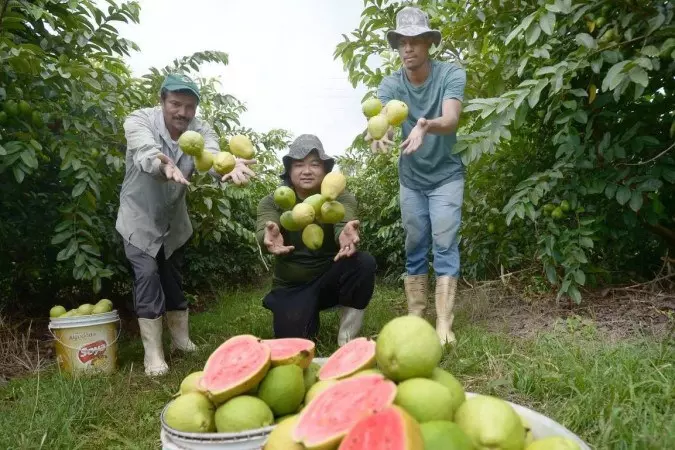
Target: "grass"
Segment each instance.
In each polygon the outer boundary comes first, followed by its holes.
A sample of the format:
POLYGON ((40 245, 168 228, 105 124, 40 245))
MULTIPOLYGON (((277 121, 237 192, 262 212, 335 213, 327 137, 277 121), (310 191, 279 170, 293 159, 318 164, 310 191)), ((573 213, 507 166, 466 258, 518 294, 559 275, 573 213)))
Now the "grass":
MULTIPOLYGON (((569 323, 567 327, 526 339, 490 332, 480 322, 469 324, 466 310, 458 313, 455 325, 460 344, 444 356, 442 365, 456 375, 470 391, 492 394, 533 408, 570 428, 597 449, 656 449, 675 448, 675 346, 673 342, 644 338, 614 342, 605 341, 592 325, 569 323)), ((201 369, 209 353, 229 335, 252 333, 264 338, 271 337, 271 315, 260 305, 264 289, 227 292, 208 311, 192 316, 192 336, 201 349, 195 356, 172 355, 169 360, 171 374, 159 380, 147 379, 143 373, 141 340, 122 337, 119 353, 120 370, 112 376, 73 379, 62 376, 54 366, 27 378, 13 380, 0 390, 0 449, 150 449, 159 447, 159 414, 186 374, 201 369)), ((364 334, 375 335, 384 323, 404 311, 405 301, 401 289, 379 286, 364 324, 364 334)), ((322 314, 322 331, 316 343, 321 357, 334 350, 338 318, 334 311, 322 314)))

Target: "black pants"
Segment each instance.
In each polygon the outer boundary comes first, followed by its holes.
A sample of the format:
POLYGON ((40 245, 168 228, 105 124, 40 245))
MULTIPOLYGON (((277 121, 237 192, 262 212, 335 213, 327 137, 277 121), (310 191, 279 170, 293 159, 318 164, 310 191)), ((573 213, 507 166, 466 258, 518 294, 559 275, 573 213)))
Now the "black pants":
POLYGON ((352 257, 341 259, 333 263, 328 271, 308 283, 298 286, 277 288, 268 293, 263 300, 263 306, 273 312, 273 322, 275 338, 297 337, 312 338, 318 333, 320 322, 320 311, 337 306, 345 306, 357 309, 365 309, 370 302, 374 289, 376 265, 375 259, 369 254, 364 252, 357 252, 352 257))
POLYGON ((166 310, 186 310, 188 303, 183 293, 182 286, 182 278, 180 271, 184 256, 184 249, 180 248, 173 253, 170 258, 166 259, 163 246, 159 251, 156 259, 129 243, 125 242, 125 254, 132 267, 134 275, 134 286, 133 290, 134 308, 138 318, 154 319, 163 315, 166 310))

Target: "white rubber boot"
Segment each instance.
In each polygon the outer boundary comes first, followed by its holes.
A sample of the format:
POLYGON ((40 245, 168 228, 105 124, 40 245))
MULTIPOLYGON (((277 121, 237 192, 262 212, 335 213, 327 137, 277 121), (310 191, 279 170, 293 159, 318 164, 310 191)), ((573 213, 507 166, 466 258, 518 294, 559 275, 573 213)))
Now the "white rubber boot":
POLYGON ((427 294, 428 274, 422 274, 420 275, 407 275, 404 279, 404 284, 408 307, 408 314, 423 317, 427 304, 427 294))
POLYGON ((340 347, 344 345, 351 340, 357 337, 362 326, 365 310, 361 310, 349 307, 341 307, 341 317, 337 340, 340 347))
POLYGON ((144 348, 144 365, 146 375, 153 377, 163 375, 168 372, 168 366, 165 361, 162 340, 163 323, 161 317, 154 319, 145 319, 139 318, 138 321, 142 340, 144 348))
POLYGON ((171 347, 173 351, 177 349, 186 352, 193 352, 197 350, 196 345, 189 339, 188 310, 181 310, 179 311, 167 311, 166 314, 167 325, 171 336, 171 347))
POLYGON ((442 344, 453 344, 457 341, 452 328, 454 317, 453 310, 455 301, 457 278, 446 276, 439 276, 436 281, 435 302, 437 315, 436 328, 437 333, 442 344))

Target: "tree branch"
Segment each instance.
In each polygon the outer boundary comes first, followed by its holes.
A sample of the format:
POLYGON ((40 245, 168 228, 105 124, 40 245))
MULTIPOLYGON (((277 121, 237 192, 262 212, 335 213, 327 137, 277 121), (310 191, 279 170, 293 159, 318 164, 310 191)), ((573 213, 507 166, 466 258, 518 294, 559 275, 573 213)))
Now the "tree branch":
POLYGON ((674 143, 670 145, 671 146, 667 148, 652 158, 646 161, 641 161, 637 163, 622 163, 616 165, 618 166, 638 166, 647 164, 651 162, 652 162, 665 154, 669 151, 675 148, 675 141, 674 143))

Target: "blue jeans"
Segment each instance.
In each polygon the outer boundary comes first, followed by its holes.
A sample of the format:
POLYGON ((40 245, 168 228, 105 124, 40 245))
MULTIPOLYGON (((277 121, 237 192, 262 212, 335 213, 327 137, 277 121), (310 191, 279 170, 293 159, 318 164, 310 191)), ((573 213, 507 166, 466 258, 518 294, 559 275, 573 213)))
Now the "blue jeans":
POLYGON ((463 201, 464 179, 462 178, 447 183, 437 188, 430 190, 413 190, 400 185, 400 206, 402 217, 402 223, 405 231, 406 271, 410 275, 428 274, 428 252, 433 246, 433 268, 437 276, 449 275, 455 277, 459 277, 460 267, 460 259, 458 241, 458 233, 461 222, 461 210, 463 201))

